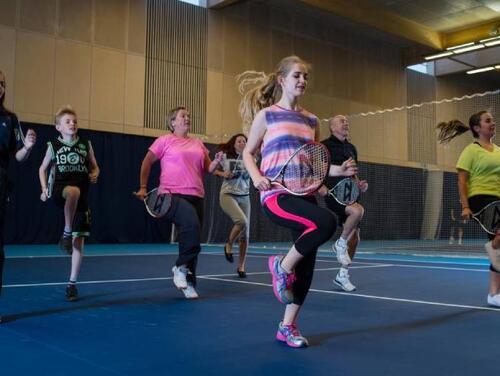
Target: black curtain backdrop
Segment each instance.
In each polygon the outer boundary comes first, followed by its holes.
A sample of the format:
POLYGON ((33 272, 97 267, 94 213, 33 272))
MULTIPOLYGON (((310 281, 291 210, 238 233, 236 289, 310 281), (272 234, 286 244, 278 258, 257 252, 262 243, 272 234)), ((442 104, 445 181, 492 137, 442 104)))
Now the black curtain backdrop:
MULTIPOLYGON (((143 208, 143 204, 131 194, 139 187, 139 173, 142 160, 154 138, 80 129, 80 135, 91 140, 101 172, 98 183, 90 188, 90 204, 92 215, 91 243, 146 243, 169 242, 171 238, 171 223, 151 218, 143 208)), ((422 223, 426 174, 421 169, 392 166, 370 163, 360 163, 360 175, 369 181, 370 190, 361 197, 361 202, 366 208, 362 229, 364 239, 418 239, 422 223)), ((58 132, 51 126, 23 123, 23 129, 33 128, 37 133, 37 143, 28 161, 22 164, 12 161, 9 167, 9 173, 13 186, 8 207, 5 235, 7 244, 37 244, 56 243, 60 238, 63 228, 63 212, 50 201, 44 203, 39 200, 40 192, 38 170, 46 150, 47 140, 58 136, 58 132)), ((220 210, 218 194, 222 179, 207 174, 205 178, 206 195, 202 242, 225 242, 231 226, 230 219, 220 210)), ((251 242, 267 242, 290 241, 288 230, 272 224, 262 213, 257 192, 252 188, 251 242)), ((450 226, 450 209, 457 201, 456 174, 446 173, 444 181, 444 201, 442 219, 442 237, 446 237, 450 226)), ((155 164, 148 184, 151 190, 158 182, 159 164, 155 164)), ((207 145, 213 156, 215 145, 207 145)))

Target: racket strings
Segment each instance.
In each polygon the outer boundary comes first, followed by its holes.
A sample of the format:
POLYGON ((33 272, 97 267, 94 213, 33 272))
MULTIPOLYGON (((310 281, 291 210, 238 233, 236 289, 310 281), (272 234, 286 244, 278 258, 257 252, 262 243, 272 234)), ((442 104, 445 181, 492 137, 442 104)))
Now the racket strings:
POLYGON ((284 172, 283 180, 287 188, 296 193, 302 193, 311 192, 319 188, 322 184, 328 172, 329 166, 329 156, 327 151, 322 145, 314 144, 308 144, 296 153, 288 163, 284 172))

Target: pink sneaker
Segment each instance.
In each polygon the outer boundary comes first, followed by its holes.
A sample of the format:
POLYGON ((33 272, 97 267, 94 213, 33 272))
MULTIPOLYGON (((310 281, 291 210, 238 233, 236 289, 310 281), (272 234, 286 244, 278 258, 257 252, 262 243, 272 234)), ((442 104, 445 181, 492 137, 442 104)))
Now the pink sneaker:
POLYGON ((287 274, 281 267, 280 263, 283 257, 284 256, 270 256, 268 262, 268 266, 272 276, 273 291, 276 297, 281 303, 286 304, 290 304, 293 302, 293 298, 292 285, 296 278, 294 273, 287 274))
POLYGON ((302 336, 295 323, 290 325, 284 325, 280 321, 276 337, 277 341, 285 342, 289 346, 295 348, 300 348, 309 346, 307 339, 302 336))

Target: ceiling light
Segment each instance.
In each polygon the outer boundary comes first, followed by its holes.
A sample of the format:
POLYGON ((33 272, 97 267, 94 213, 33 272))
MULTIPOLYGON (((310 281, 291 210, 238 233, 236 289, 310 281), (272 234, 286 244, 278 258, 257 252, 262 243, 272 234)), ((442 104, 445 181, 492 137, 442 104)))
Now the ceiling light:
POLYGON ((474 74, 483 72, 490 71, 495 69, 495 67, 491 66, 487 67, 477 69, 471 70, 470 70, 465 73, 469 74, 474 74))
POLYGON ((458 54, 466 52, 475 50, 484 48, 485 46, 482 44, 476 44, 468 47, 460 48, 453 50, 453 53, 458 54))
POLYGON ((498 45, 500 44, 500 39, 498 39, 496 40, 484 43, 485 45, 489 47, 493 46, 498 45))
POLYGON ((493 37, 480 40, 481 41, 478 41, 482 43, 491 41, 496 40, 500 40, 500 36, 497 36, 493 37))
POLYGON ((446 50, 453 50, 463 47, 470 46, 474 45, 474 42, 469 42, 471 43, 467 43, 463 44, 450 47, 446 48, 446 50))
POLYGON ((437 59, 443 57, 449 56, 453 54, 453 52, 449 51, 445 51, 447 52, 442 52, 437 54, 431 55, 424 57, 425 60, 430 60, 437 59))

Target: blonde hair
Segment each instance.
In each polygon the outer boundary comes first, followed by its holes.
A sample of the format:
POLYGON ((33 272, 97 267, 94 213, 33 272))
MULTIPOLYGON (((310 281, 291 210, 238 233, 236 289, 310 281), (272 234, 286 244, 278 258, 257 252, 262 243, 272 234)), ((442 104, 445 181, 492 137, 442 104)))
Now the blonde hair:
POLYGON ((73 115, 76 119, 77 115, 75 111, 71 106, 68 105, 61 108, 56 112, 55 117, 55 124, 59 124, 63 116, 68 115, 73 115))
POLYGON ((309 71, 310 65, 298 56, 289 56, 282 59, 277 66, 274 73, 268 74, 264 72, 250 71, 246 71, 235 77, 239 83, 238 89, 243 96, 239 106, 239 113, 242 118, 244 128, 250 126, 256 114, 262 109, 270 106, 278 101, 282 94, 282 90, 277 77, 286 77, 294 64, 303 64, 309 71), (249 90, 245 89, 250 85, 254 85, 249 90))
POLYGON ((167 124, 167 128, 172 132, 174 132, 174 129, 172 123, 176 118, 179 111, 182 110, 187 110, 187 108, 183 106, 179 106, 170 110, 168 114, 167 115, 167 120, 166 118, 167 124))

